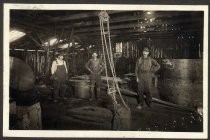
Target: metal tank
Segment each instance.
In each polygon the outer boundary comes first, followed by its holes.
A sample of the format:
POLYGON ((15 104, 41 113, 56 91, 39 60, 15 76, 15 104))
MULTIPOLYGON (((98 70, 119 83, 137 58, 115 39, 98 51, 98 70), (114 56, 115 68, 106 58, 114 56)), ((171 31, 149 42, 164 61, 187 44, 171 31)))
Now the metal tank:
POLYGON ((165 101, 168 101, 177 104, 185 106, 193 107, 199 105, 201 105, 203 101, 203 64, 202 59, 168 59, 163 61, 161 69, 161 77, 158 84, 160 98, 165 101))

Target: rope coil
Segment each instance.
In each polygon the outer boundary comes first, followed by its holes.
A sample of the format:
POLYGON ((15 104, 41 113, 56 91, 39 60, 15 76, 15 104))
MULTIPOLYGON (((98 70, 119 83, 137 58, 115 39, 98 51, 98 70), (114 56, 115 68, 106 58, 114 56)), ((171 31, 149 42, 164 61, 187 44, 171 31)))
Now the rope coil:
POLYGON ((116 100, 116 93, 118 93, 123 104, 129 111, 130 109, 126 103, 125 102, 121 94, 118 83, 116 79, 117 79, 116 74, 114 63, 112 51, 111 41, 110 34, 109 20, 109 16, 107 12, 106 11, 102 11, 99 13, 100 25, 101 36, 102 44, 103 56, 105 67, 106 78, 108 90, 108 94, 111 95, 114 103, 114 105, 118 105, 117 101, 116 100), (109 85, 108 77, 107 64, 106 59, 107 61, 107 58, 110 66, 110 67, 113 78, 113 82, 114 82, 112 86, 109 85), (104 24, 105 24, 107 31, 105 32, 104 24), (107 40, 108 37, 108 42, 107 40))

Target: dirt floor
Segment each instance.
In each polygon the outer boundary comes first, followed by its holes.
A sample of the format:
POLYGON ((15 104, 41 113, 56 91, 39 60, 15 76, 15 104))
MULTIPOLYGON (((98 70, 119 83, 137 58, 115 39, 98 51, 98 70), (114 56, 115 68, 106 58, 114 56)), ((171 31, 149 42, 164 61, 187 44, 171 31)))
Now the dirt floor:
MULTIPOLYGON (((60 98, 59 102, 55 103, 50 99, 51 93, 50 89, 45 88, 41 88, 39 93, 41 97, 42 118, 43 126, 43 130, 113 130, 113 105, 109 95, 102 93, 102 100, 96 100, 91 102, 87 99, 83 99, 75 98, 70 96, 65 100, 60 98)), ((138 110, 135 108, 136 104, 136 99, 132 97, 125 97, 126 102, 128 103, 131 110, 131 119, 122 116, 121 124, 123 125, 131 121, 129 130, 136 131, 156 131, 179 132, 203 132, 203 125, 202 116, 199 115, 193 112, 189 112, 177 109, 156 103, 153 103, 151 107, 144 106, 142 110, 138 110)))

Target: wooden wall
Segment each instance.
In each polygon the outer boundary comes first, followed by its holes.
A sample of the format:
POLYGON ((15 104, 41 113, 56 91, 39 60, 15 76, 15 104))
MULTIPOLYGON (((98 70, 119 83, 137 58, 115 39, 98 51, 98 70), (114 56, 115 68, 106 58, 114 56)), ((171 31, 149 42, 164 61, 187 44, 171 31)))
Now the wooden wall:
MULTIPOLYGON (((197 59, 202 58, 202 41, 197 38, 191 36, 187 37, 167 38, 169 39, 161 38, 154 38, 156 39, 148 38, 143 38, 138 40, 132 41, 126 41, 122 42, 122 52, 121 57, 116 57, 114 58, 116 69, 117 75, 122 75, 126 73, 134 72, 136 60, 142 55, 142 49, 145 47, 149 47, 151 56, 160 62, 163 59, 197 59)), ((10 50, 10 55, 21 59, 31 66, 34 71, 36 75, 40 76, 41 75, 50 75, 50 69, 52 62, 55 58, 54 57, 54 52, 49 52, 49 54, 45 51, 22 51, 10 50)), ((99 57, 102 57, 102 53, 100 41, 99 40, 99 44, 93 44, 94 46, 89 49, 90 44, 83 45, 84 51, 73 51, 67 54, 64 58, 66 60, 68 67, 70 76, 75 75, 89 74, 85 69, 85 63, 90 59, 93 52, 97 52, 99 55, 99 57)), ((115 52, 115 45, 116 41, 112 44, 113 48, 113 52, 115 52)))
POLYGON ((144 47, 148 47, 150 49, 150 53, 151 57, 156 59, 157 61, 161 62, 162 59, 198 59, 202 58, 202 43, 198 41, 199 40, 194 37, 190 36, 190 38, 183 37, 167 39, 161 38, 163 39, 151 39, 149 38, 145 39, 141 39, 134 41, 132 41, 122 42, 122 54, 120 58, 116 58, 116 69, 118 74, 120 75, 123 73, 127 73, 134 72, 136 60, 142 55, 142 50, 144 47))

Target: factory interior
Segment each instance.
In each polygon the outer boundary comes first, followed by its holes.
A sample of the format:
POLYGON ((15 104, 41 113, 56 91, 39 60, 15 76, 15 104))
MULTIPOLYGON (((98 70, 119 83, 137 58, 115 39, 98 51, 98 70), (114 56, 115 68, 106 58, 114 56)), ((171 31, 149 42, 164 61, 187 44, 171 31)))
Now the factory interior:
MULTIPOLYGON (((158 11, 108 10, 104 11, 96 10, 10 10, 10 30, 9 34, 10 70, 10 99, 9 130, 16 130, 28 129, 39 130, 107 130, 138 131, 191 132, 203 132, 203 45, 204 21, 204 12, 200 11, 158 11), (138 104, 138 84, 136 80, 135 69, 137 59, 142 56, 142 51, 146 46, 149 50, 149 56, 159 63, 160 69, 155 72, 152 78, 151 92, 152 100, 151 106, 145 104, 141 109, 135 108, 138 104), (100 99, 90 100, 90 73, 85 66, 93 53, 97 53, 99 59, 103 60, 105 68, 101 74, 100 95, 100 99), (57 53, 62 54, 66 64, 67 74, 62 88, 64 95, 54 102, 53 97, 54 89, 51 71, 53 61, 55 60, 57 53), (38 110, 33 112, 34 107, 38 110)), ((93 92, 97 92, 95 88, 93 92)))

